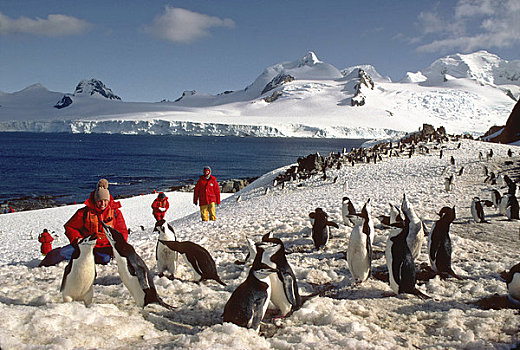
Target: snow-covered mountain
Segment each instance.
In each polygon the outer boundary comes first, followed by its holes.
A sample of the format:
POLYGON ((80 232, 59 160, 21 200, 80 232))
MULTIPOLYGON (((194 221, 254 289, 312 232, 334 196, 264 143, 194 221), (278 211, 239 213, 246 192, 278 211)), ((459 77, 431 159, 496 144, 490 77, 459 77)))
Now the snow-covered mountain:
POLYGON ((470 54, 456 54, 438 59, 423 71, 407 73, 401 81, 394 82, 380 74, 370 64, 339 69, 319 59, 312 51, 297 60, 279 63, 266 68, 252 83, 243 89, 211 95, 188 90, 179 98, 155 103, 124 102, 98 79, 80 82, 72 94, 49 91, 39 84, 14 93, 0 93, 0 131, 15 131, 156 134, 243 136, 381 138, 416 130, 424 123, 445 127, 449 133, 483 133, 493 125, 503 125, 520 95, 520 60, 508 61, 485 51, 480 51, 470 54))

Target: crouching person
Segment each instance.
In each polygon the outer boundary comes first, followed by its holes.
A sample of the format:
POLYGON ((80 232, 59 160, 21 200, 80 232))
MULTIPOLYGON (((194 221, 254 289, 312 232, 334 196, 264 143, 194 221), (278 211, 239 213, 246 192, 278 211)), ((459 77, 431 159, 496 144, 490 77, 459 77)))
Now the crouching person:
POLYGON ((94 249, 95 264, 107 264, 111 259, 113 255, 112 249, 103 229, 102 222, 114 228, 123 234, 126 241, 128 237, 128 232, 124 218, 120 210, 121 204, 113 199, 108 190, 108 182, 105 178, 98 181, 97 189, 93 191, 85 202, 85 207, 79 209, 68 221, 65 225, 65 234, 68 238, 71 244, 50 251, 42 261, 39 266, 50 266, 55 265, 64 260, 70 260, 74 250, 72 243, 93 234, 97 234, 97 242, 94 249))

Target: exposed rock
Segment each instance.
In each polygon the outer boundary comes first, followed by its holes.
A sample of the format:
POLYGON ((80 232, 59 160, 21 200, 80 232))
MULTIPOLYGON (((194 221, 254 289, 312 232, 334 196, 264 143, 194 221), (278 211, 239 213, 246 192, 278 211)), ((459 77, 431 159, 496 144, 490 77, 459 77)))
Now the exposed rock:
POLYGON ((111 89, 105 86, 100 80, 94 79, 88 80, 83 80, 77 85, 75 90, 74 95, 78 95, 85 94, 92 96, 93 95, 98 94, 108 99, 113 100, 121 100, 121 98, 113 93, 111 89))
POLYGON ((73 101, 70 96, 64 95, 61 100, 54 105, 54 108, 61 109, 66 107, 72 104, 73 102, 73 101))
POLYGON ((174 102, 177 102, 188 96, 192 96, 196 94, 196 91, 194 90, 187 90, 183 92, 182 96, 175 100, 174 102))
POLYGON ((358 77, 359 81, 354 87, 355 91, 355 95, 351 98, 351 106, 363 106, 365 103, 365 96, 362 92, 362 87, 363 85, 368 88, 374 90, 374 83, 372 79, 363 69, 359 68, 358 71, 358 77))
POLYGON ((488 140, 492 142, 503 143, 511 143, 520 140, 520 100, 515 105, 510 115, 502 132, 497 136, 488 140))
POLYGON ((272 95, 265 97, 264 100, 265 102, 270 103, 275 101, 283 94, 279 91, 274 91, 272 95))
POLYGON ((265 87, 261 93, 262 95, 267 92, 271 90, 288 82, 290 82, 294 80, 295 79, 291 75, 280 73, 271 80, 265 87))

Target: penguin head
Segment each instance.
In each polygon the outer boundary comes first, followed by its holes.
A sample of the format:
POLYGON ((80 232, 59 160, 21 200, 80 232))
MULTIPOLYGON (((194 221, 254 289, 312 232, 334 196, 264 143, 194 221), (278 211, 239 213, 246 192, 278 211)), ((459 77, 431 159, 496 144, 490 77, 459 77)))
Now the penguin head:
POLYGON ((96 244, 97 240, 97 234, 93 234, 91 235, 90 235, 81 239, 77 242, 78 246, 93 246, 96 244))
POLYGON ((164 219, 156 221, 153 231, 155 232, 164 233, 165 231, 165 225, 166 221, 164 219))
POLYGON ((258 259, 261 264, 267 265, 274 268, 277 266, 271 259, 276 253, 282 249, 282 247, 280 244, 271 242, 260 242, 255 244, 256 249, 257 253, 256 259, 258 259))
POLYGON ((476 196, 474 197, 473 198, 473 202, 480 202, 480 198, 476 196))
POLYGON ((125 241, 124 237, 120 232, 113 228, 107 225, 103 222, 101 221, 102 224, 104 229, 105 234, 111 245, 115 245, 117 241, 118 242, 125 241))
POLYGON ((349 197, 343 197, 342 199, 342 203, 348 203, 350 201, 349 197))
POLYGON ((441 218, 442 219, 444 219, 451 223, 456 217, 455 211, 455 207, 452 207, 452 208, 445 206, 447 207, 443 207, 438 214, 441 218))
POLYGON ((276 273, 279 271, 276 269, 264 264, 261 264, 257 266, 252 268, 251 267, 251 272, 257 279, 262 280, 268 278, 272 273, 276 273))
POLYGON ((348 215, 347 217, 351 223, 355 226, 360 226, 364 224, 365 218, 363 215, 364 214, 351 214, 353 215, 348 215))
POLYGON ((370 198, 368 198, 368 199, 365 203, 361 211, 361 215, 367 220, 371 212, 370 198))

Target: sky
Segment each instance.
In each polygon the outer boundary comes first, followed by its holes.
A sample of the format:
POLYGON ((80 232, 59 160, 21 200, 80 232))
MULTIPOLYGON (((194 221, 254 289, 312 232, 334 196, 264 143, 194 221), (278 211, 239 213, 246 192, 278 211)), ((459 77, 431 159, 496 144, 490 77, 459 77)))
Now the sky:
POLYGON ((484 49, 508 60, 520 59, 520 2, 516 0, 466 0, 452 1, 408 0, 396 1, 368 0, 363 2, 346 0, 315 1, 307 0, 246 1, 242 0, 146 1, 130 0, 94 1, 47 0, 0 0, 0 91, 11 93, 38 82, 52 91, 72 93, 80 80, 94 78, 99 79, 125 101, 152 102, 177 99, 186 89, 211 94, 246 88, 267 67, 280 62, 296 60, 310 51, 315 52, 318 58, 341 69, 360 64, 371 64, 383 75, 397 82, 408 71, 416 72, 427 67, 436 59, 453 53, 468 53, 484 49))

